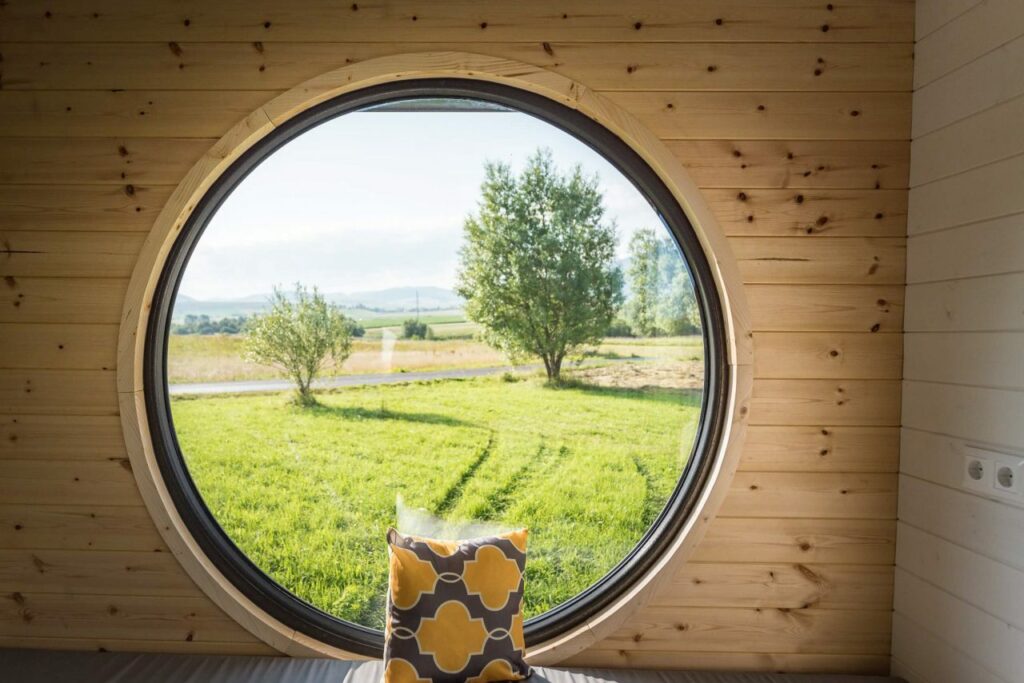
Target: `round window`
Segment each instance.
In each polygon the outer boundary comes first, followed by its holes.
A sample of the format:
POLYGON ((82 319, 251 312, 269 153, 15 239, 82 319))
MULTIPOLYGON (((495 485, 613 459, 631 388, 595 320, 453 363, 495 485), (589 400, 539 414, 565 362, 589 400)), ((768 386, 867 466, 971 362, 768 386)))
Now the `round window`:
POLYGON ((197 207, 168 257, 151 312, 146 351, 146 407, 161 471, 186 526, 225 577, 271 616, 313 638, 359 654, 380 655, 387 581, 385 530, 448 538, 479 536, 527 526, 531 532, 524 605, 527 644, 538 644, 587 620, 639 579, 678 533, 699 494, 720 431, 726 366, 720 305, 707 262, 684 212, 655 173, 623 142, 592 120, 547 98, 492 83, 462 79, 426 79, 375 86, 326 102, 279 127, 228 169, 197 207))

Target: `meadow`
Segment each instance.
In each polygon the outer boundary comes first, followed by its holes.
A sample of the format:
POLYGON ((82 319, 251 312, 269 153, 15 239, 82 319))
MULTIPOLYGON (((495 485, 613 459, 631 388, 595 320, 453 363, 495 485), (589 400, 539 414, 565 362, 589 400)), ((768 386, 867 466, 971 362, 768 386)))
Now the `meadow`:
MULTIPOLYGON (((174 424, 190 471, 211 511, 235 543, 277 582, 310 603, 344 619, 381 629, 387 568, 384 534, 396 522, 396 499, 437 519, 483 521, 501 528, 530 528, 525 600, 526 616, 534 616, 568 599, 609 571, 640 539, 672 491, 689 454, 700 410, 700 389, 657 386, 634 388, 603 377, 579 377, 555 388, 534 375, 508 373, 504 376, 346 388, 318 394, 319 406, 304 409, 291 404, 288 394, 240 395, 171 399, 174 424)), ((663 353, 667 362, 681 363, 689 345, 650 344, 631 339, 622 352, 663 353)))
MULTIPOLYGON (((322 376, 372 373, 424 371, 457 368, 499 367, 510 364, 505 356, 476 338, 478 327, 471 322, 457 321, 430 325, 436 339, 429 340, 397 339, 401 328, 385 326, 367 328, 365 337, 353 339, 351 356, 341 365, 328 361, 322 376)), ((257 364, 244 359, 242 335, 170 335, 168 361, 168 376, 171 383, 213 382, 280 378, 284 375, 276 368, 257 364)), ((616 359, 627 358, 672 359, 680 361, 700 361, 703 357, 703 340, 698 336, 685 337, 637 338, 608 338, 588 352, 589 357, 616 359)))

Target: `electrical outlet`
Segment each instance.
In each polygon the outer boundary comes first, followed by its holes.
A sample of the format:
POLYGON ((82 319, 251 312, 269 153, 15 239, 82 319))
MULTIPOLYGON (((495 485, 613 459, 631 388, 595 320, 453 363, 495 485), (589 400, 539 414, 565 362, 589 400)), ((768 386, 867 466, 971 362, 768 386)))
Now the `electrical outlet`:
POLYGON ((993 487, 1000 492, 1018 494, 1020 487, 1020 478, 1017 473, 1015 468, 1007 464, 1001 462, 996 464, 993 480, 993 487))
POLYGON ((973 446, 966 446, 963 464, 963 486, 976 492, 1024 504, 1024 457, 994 450, 973 446))
POLYGON ((968 452, 963 458, 963 486, 974 491, 988 494, 992 492, 993 486, 993 463, 988 459, 968 452))

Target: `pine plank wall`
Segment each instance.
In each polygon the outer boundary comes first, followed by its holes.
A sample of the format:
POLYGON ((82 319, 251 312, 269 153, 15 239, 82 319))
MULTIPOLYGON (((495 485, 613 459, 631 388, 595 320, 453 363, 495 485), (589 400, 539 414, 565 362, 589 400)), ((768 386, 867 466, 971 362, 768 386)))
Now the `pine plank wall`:
POLYGON ((404 2, 69 0, 0 2, 0 518, 0 646, 268 654, 270 650, 221 613, 184 574, 153 528, 127 465, 114 389, 116 338, 123 297, 138 250, 163 203, 194 161, 237 121, 272 97, 317 74, 369 57, 433 49, 484 53, 541 65, 581 82, 636 115, 679 156, 716 214, 738 259, 753 320, 756 374, 747 445, 731 494, 697 553, 671 586, 613 636, 571 660, 572 664, 871 672, 888 671, 892 616, 914 25, 911 0, 633 0, 422 1, 404 2))

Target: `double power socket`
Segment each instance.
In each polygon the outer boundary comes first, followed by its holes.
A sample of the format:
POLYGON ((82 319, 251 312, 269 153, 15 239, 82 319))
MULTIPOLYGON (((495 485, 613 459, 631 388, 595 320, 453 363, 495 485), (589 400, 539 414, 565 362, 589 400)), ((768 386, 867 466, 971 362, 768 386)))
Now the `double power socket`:
POLYGON ((985 495, 998 497, 1024 505, 1024 458, 1009 454, 973 446, 966 446, 964 450, 963 463, 963 486, 972 491, 985 495))

